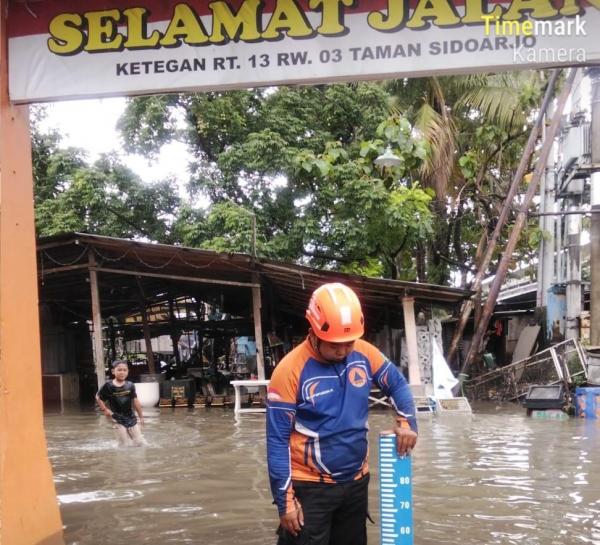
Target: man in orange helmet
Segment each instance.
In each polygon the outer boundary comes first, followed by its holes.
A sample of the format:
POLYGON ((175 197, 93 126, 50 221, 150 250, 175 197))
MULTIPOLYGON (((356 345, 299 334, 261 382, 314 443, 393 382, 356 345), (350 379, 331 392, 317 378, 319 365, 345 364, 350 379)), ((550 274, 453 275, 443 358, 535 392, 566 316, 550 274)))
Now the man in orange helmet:
POLYGON ((364 318, 359 300, 353 290, 341 283, 329 283, 317 288, 311 297, 306 314, 310 327, 306 340, 285 356, 274 370, 268 390, 267 417, 267 456, 272 493, 280 515, 279 545, 366 545, 367 492, 369 478, 368 465, 367 419, 371 384, 375 383, 389 398, 396 411, 394 430, 397 437, 398 452, 402 455, 409 454, 418 439, 414 402, 407 382, 397 369, 376 347, 360 339, 364 333, 364 318))

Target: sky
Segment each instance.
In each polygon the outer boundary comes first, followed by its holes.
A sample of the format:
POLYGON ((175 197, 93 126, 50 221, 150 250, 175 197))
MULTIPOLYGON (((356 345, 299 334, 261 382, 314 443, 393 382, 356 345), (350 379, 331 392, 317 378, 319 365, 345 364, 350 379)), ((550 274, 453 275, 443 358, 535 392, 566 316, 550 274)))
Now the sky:
POLYGON ((41 126, 43 130, 50 128, 58 129, 62 136, 61 146, 65 147, 72 146, 86 149, 90 163, 95 161, 101 153, 116 151, 126 165, 139 175, 144 182, 150 183, 161 180, 170 175, 174 175, 179 183, 181 197, 185 196, 184 189, 188 176, 187 168, 188 158, 185 145, 181 143, 175 143, 164 146, 158 158, 152 162, 139 155, 126 154, 122 147, 116 127, 117 122, 125 107, 125 98, 117 97, 100 99, 66 101, 46 104, 47 116, 41 126))

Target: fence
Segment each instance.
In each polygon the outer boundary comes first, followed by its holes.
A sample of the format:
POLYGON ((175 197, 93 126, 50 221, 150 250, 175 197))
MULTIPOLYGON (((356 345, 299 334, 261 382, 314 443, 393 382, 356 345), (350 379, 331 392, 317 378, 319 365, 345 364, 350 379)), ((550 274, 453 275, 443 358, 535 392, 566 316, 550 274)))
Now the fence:
POLYGON ((587 359, 579 341, 575 339, 569 339, 546 349, 541 351, 529 357, 504 367, 486 373, 464 384, 465 393, 470 399, 481 400, 513 401, 525 395, 532 384, 542 385, 555 384, 561 382, 571 384, 579 377, 587 377, 587 359))

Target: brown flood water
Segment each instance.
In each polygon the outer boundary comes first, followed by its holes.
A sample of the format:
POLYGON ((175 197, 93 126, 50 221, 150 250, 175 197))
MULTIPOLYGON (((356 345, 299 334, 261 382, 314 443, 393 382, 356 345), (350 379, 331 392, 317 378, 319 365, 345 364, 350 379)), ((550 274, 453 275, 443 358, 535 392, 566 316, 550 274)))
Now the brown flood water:
MULTIPOLYGON (((244 415, 236 421, 230 409, 147 409, 145 434, 149 447, 118 449, 106 420, 93 412, 74 412, 46 416, 47 439, 68 545, 129 544, 273 545, 277 514, 271 502, 265 463, 264 414, 244 415)), ((530 419, 519 406, 476 405, 473 416, 447 415, 425 415, 419 419, 420 439, 413 456, 414 545, 568 545, 585 544, 600 545, 600 421, 569 420, 561 421, 530 419)), ((390 425, 390 413, 375 410, 371 415, 371 512, 378 521, 377 432, 390 425)), ((369 525, 369 545, 379 545, 378 526, 369 525)))

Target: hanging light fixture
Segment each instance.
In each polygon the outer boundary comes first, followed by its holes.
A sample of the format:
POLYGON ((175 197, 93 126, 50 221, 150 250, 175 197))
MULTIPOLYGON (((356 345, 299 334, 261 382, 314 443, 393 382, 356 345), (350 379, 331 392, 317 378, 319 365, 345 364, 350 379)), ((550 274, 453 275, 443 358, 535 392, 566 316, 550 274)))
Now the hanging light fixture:
POLYGON ((393 167, 398 166, 403 162, 400 158, 392 152, 391 147, 388 145, 384 153, 376 158, 373 162, 378 166, 383 168, 388 167, 393 167))

